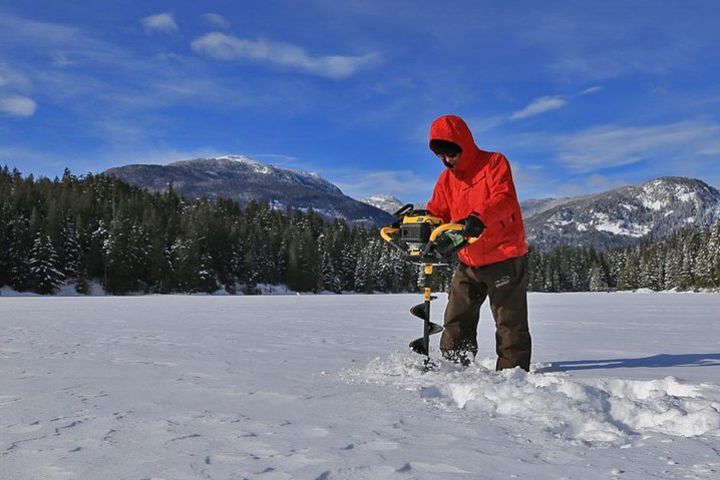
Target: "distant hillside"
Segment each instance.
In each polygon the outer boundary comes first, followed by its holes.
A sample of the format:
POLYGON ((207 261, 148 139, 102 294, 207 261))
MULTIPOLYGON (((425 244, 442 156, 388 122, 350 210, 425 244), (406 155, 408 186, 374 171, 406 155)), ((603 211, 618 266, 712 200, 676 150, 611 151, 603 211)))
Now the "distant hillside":
POLYGON ((405 204, 395 197, 390 195, 377 194, 361 199, 360 201, 369 205, 371 205, 388 213, 392 214, 402 207, 405 204))
POLYGON ((551 202, 530 204, 536 208, 534 215, 532 208, 523 212, 528 240, 542 249, 548 249, 559 245, 588 246, 604 249, 629 245, 649 236, 661 238, 690 225, 707 226, 713 225, 720 216, 720 191, 699 180, 680 177, 663 177, 632 186, 628 186, 589 196, 560 200, 558 205, 551 206, 551 202))
POLYGON ((130 165, 109 169, 105 173, 119 178, 131 184, 153 191, 164 191, 172 181, 174 190, 187 197, 230 198, 244 206, 252 200, 262 203, 267 203, 278 209, 291 208, 304 211, 311 208, 327 218, 341 218, 353 223, 363 223, 384 224, 391 220, 391 216, 382 210, 344 195, 340 189, 317 174, 297 171, 262 163, 243 156, 232 155, 214 158, 203 158, 176 162, 165 165, 130 165))

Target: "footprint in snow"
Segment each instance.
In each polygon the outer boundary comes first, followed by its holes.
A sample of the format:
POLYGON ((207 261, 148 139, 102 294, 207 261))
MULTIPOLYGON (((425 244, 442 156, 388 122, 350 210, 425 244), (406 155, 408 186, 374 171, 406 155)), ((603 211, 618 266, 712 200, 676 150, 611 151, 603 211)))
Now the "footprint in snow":
POLYGON ((0 406, 1 406, 17 402, 21 400, 22 400, 22 398, 18 396, 10 395, 0 395, 0 406))
POLYGON ((327 429, 319 427, 312 427, 314 428, 309 428, 304 430, 304 434, 309 437, 314 437, 319 438, 328 436, 330 432, 327 429))
POLYGON ((6 427, 5 431, 9 433, 31 433, 40 430, 42 426, 39 421, 37 421, 30 424, 17 424, 6 427))

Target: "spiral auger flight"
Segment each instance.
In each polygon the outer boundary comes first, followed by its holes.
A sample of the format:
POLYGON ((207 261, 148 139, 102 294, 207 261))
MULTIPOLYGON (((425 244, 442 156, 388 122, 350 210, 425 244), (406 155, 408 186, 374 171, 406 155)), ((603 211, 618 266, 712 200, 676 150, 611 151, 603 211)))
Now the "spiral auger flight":
POLYGON ((430 319, 431 301, 438 297, 432 295, 431 278, 434 266, 426 264, 422 266, 423 270, 421 277, 424 302, 413 306, 410 310, 411 314, 423 320, 423 336, 410 342, 409 347, 416 353, 429 357, 429 336, 440 333, 444 330, 441 325, 431 322, 430 319))

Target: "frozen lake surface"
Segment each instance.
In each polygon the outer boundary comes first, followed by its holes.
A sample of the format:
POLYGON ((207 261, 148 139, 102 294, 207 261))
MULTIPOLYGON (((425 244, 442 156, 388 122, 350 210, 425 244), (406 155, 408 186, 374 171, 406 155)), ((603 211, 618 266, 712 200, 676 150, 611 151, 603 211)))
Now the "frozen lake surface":
MULTIPOLYGON (((66 479, 314 479, 577 479, 720 478, 720 295, 714 294, 530 294, 530 319, 534 345, 533 372, 494 372, 494 340, 490 310, 483 308, 479 334, 480 352, 475 364, 466 370, 443 362, 437 372, 421 373, 422 358, 404 350, 408 342, 421 334, 421 322, 407 313, 421 295, 392 295, 221 297, 192 296, 0 298, 0 479, 5 480, 66 479)), ((446 299, 444 294, 433 304, 433 320, 440 322, 446 299)))

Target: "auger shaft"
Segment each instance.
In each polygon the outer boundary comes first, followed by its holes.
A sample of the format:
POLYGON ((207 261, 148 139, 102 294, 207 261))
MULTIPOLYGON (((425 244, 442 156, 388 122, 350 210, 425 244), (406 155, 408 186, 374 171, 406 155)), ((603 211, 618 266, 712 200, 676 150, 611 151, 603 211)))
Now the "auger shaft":
POLYGON ((431 279, 433 271, 433 264, 422 264, 423 281, 422 288, 424 302, 411 308, 410 313, 417 317, 423 319, 424 323, 423 332, 423 337, 417 339, 410 342, 410 348, 417 353, 427 357, 425 361, 427 366, 430 361, 429 354, 429 336, 441 332, 443 327, 430 321, 430 307, 431 301, 437 298, 432 295, 431 279))

